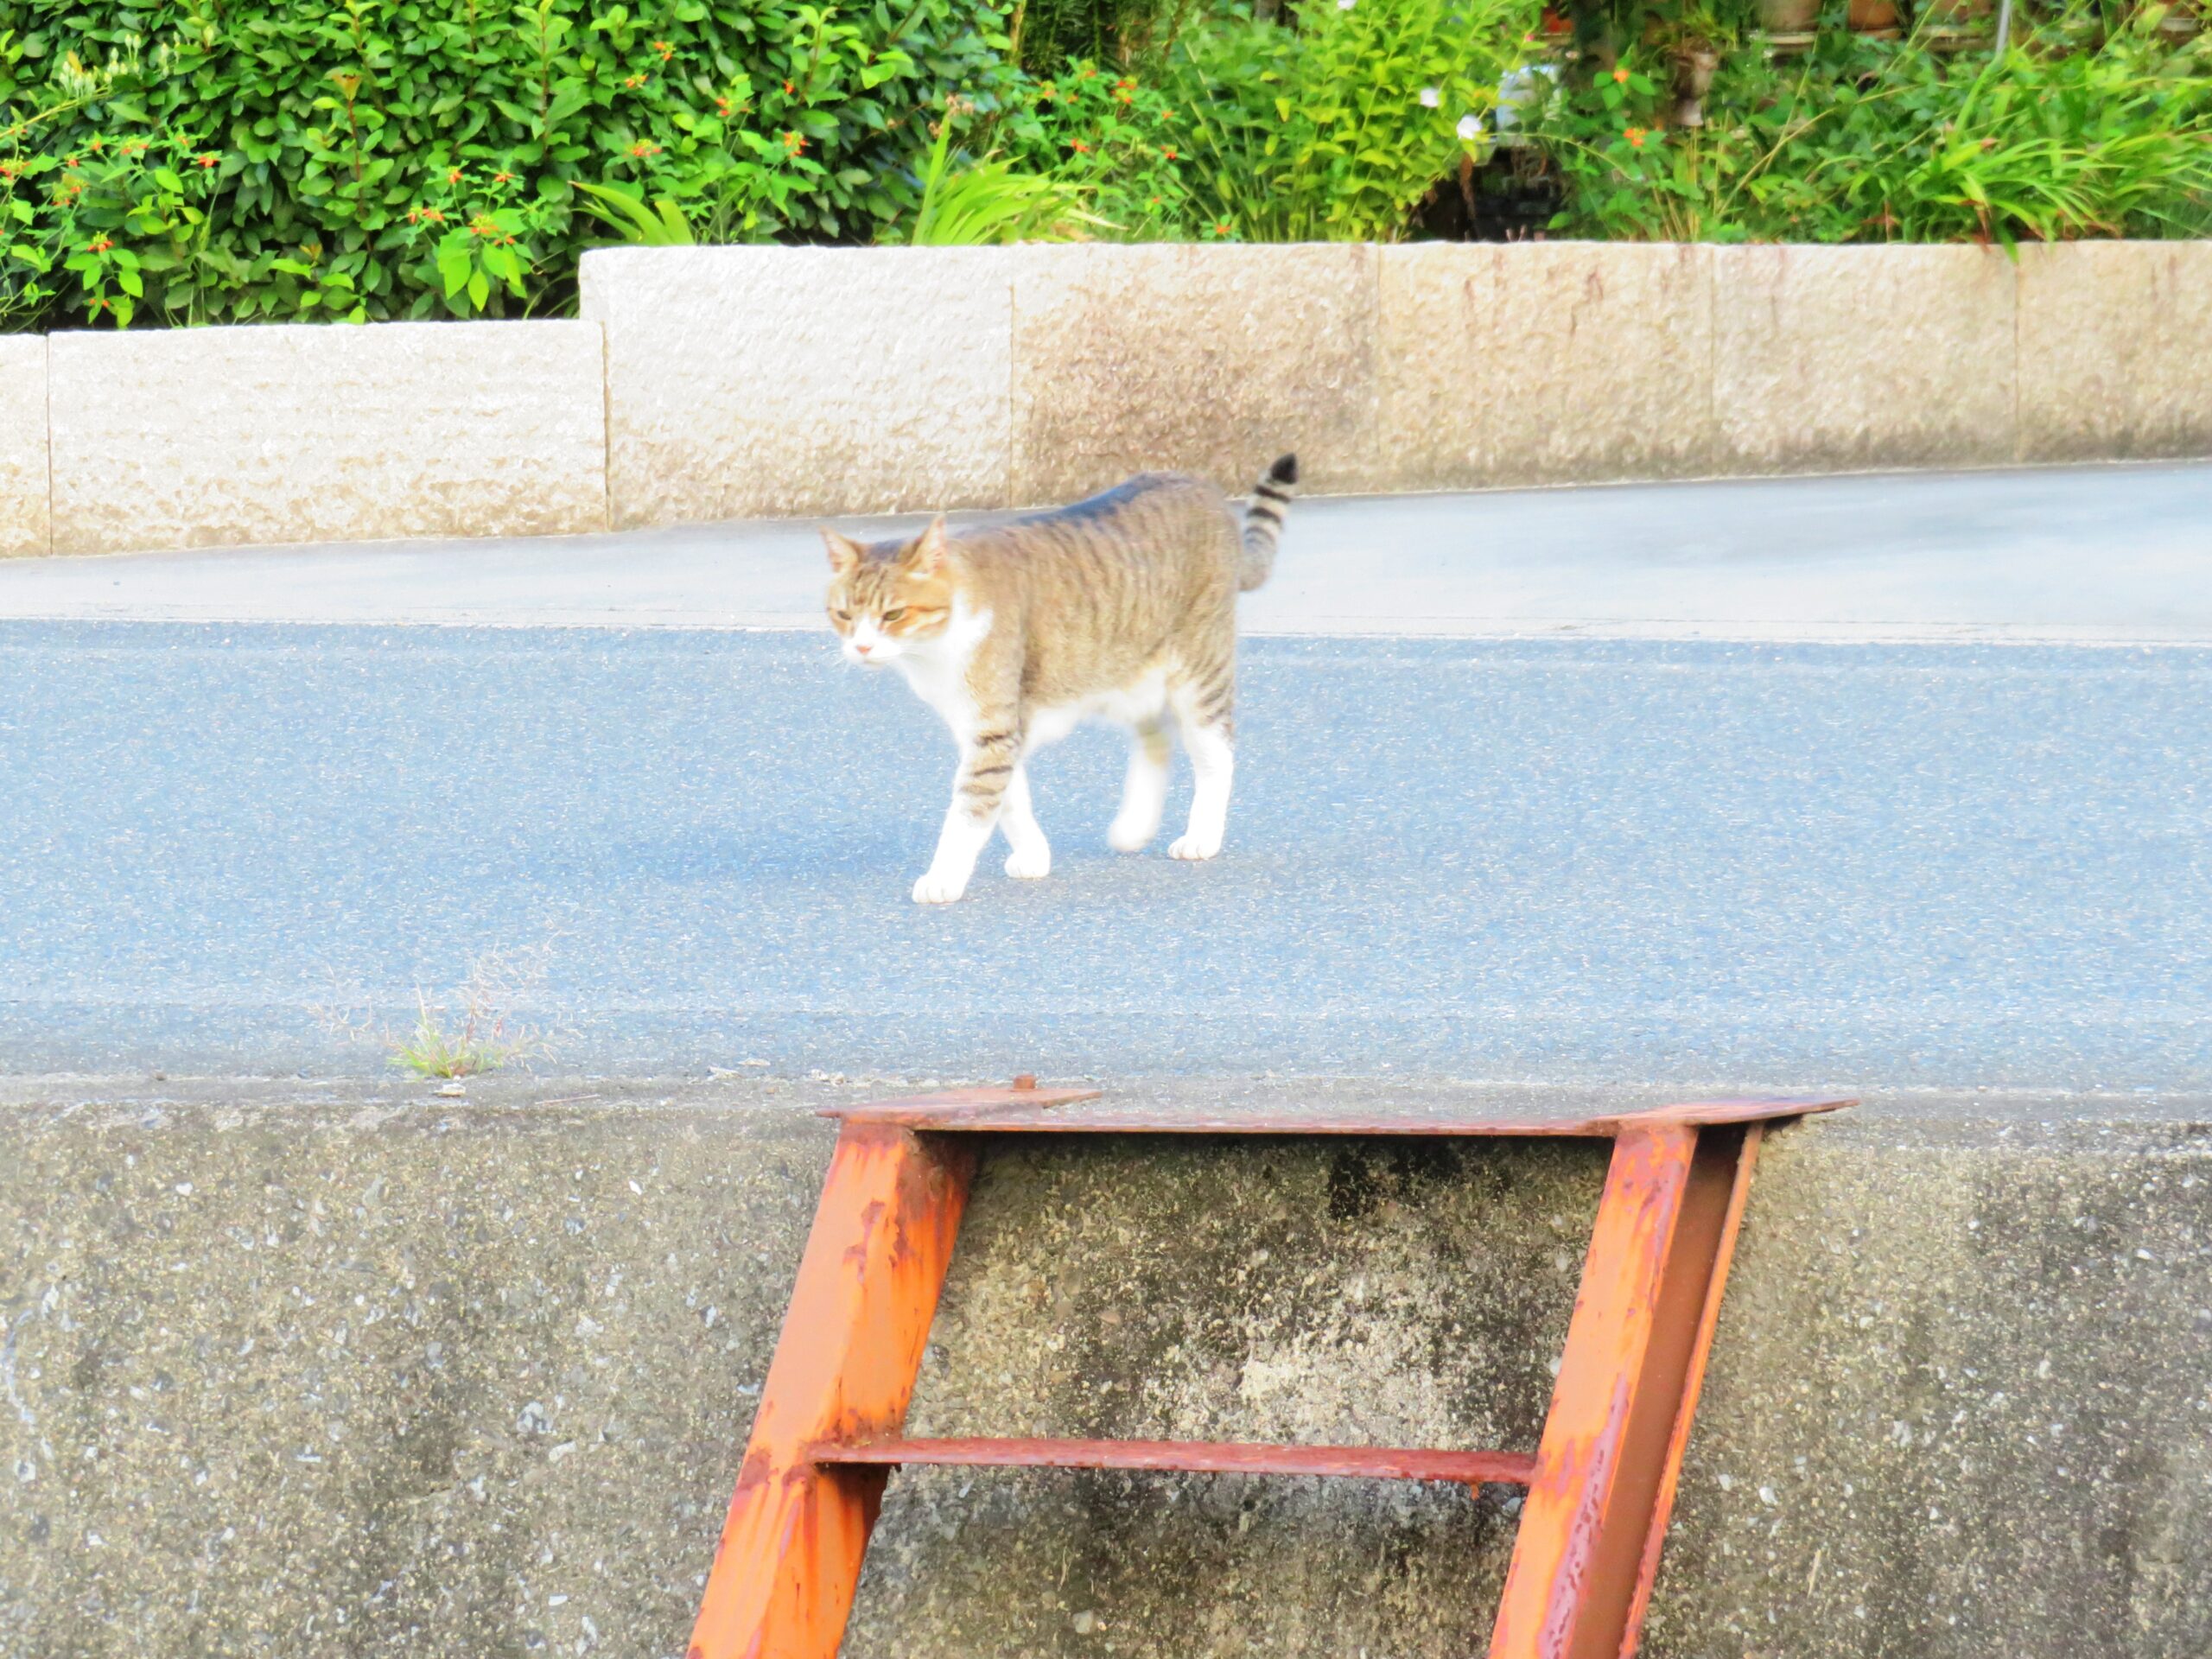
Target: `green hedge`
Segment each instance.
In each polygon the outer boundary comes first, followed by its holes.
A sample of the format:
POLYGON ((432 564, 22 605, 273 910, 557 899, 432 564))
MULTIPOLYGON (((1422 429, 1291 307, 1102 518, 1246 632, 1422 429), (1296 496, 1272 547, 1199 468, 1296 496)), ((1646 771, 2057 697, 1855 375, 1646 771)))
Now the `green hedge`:
POLYGON ((988 108, 1007 80, 1004 9, 992 0, 896 0, 845 9, 795 0, 649 0, 634 7, 555 0, 513 9, 469 0, 155 0, 143 5, 0 0, 0 327, 119 318, 206 321, 337 315, 518 315, 571 305, 576 255, 604 232, 582 213, 570 179, 676 194, 704 238, 868 240, 912 201, 912 161, 927 140, 927 111, 956 89, 988 108))

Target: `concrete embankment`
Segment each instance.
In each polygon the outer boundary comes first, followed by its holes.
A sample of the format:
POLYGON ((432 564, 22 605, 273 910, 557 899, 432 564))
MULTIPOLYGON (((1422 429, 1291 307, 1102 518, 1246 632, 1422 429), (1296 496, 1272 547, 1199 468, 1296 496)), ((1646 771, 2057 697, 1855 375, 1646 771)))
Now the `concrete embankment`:
MULTIPOLYGON (((0 1089, 0 1650, 11 1655, 680 1653, 833 1133, 809 1108, 892 1086, 727 1079, 702 1085, 496 1081, 442 1101, 414 1086, 16 1081, 0 1089)), ((1855 1114, 1777 1132, 1762 1161, 1645 1649, 1656 1659, 1892 1655, 2170 1659, 2212 1649, 2212 1101, 2023 1093, 1877 1096, 1855 1114)), ((912 1419, 916 1429, 1532 1446, 1603 1169, 1599 1146, 1103 1141, 1008 1147, 985 1164, 912 1419)), ((1503 1495, 1252 1478, 953 1472, 894 1480, 847 1652, 871 1656, 1301 1653, 1439 1657, 1478 1650, 1513 1530, 1503 1495)), ((1145 1084, 1153 1093, 1425 1086, 1145 1084)), ((1515 1104, 1564 1095, 1491 1089, 1515 1104)))

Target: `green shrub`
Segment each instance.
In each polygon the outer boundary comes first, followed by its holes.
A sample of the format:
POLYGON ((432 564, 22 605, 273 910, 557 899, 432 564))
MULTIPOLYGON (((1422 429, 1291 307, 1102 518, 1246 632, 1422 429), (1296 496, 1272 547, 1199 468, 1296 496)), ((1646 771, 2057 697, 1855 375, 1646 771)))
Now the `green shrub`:
MULTIPOLYGON (((1205 17, 1206 0, 1015 0, 1008 21, 1017 62, 1026 70, 1039 76, 1054 76, 1071 60, 1112 65, 1126 69, 1141 66, 1166 50, 1185 28, 1205 17)), ((1239 5, 1237 10, 1249 12, 1249 5, 1239 5)), ((1235 0, 1216 0, 1217 3, 1235 3, 1235 0)))
POLYGON ((1224 17, 1185 27, 1157 63, 1114 73, 1087 60, 1072 62, 1057 79, 1037 83, 1005 118, 1010 152, 1029 167, 1082 183, 1100 214, 1128 239, 1394 240, 1408 233, 1412 209, 1440 182, 1487 150, 1499 76, 1519 60, 1534 0, 1325 0, 1305 8, 1294 27, 1224 17))
POLYGON ((2062 51, 2031 38, 1996 62, 1982 54, 1938 54, 1912 39, 1891 44, 1829 34, 1808 60, 1776 64, 1741 50, 1725 59, 1697 130, 1662 130, 1669 72, 1664 63, 1633 54, 1589 88, 1562 91, 1537 124, 1567 191, 1555 227, 1573 235, 1657 239, 1942 242, 2203 235, 2212 217, 2212 95, 2203 46, 2171 47, 2149 16, 2090 50, 2062 51))
POLYGON ((1094 234, 1128 241, 1189 239, 1203 230, 1188 176, 1191 117, 1179 112, 1158 85, 1133 73, 1110 74, 1087 60, 1071 61, 1058 78, 1033 82, 1001 119, 999 132, 1014 164, 1076 187, 1102 224, 1094 234))
POLYGON ((1499 78, 1518 61, 1538 10, 1534 0, 1319 0, 1303 9, 1294 31, 1257 23, 1186 33, 1170 57, 1166 92, 1190 118, 1194 189, 1202 218, 1222 233, 1256 240, 1395 240, 1407 234, 1411 210, 1442 181, 1488 149, 1499 78))
POLYGON ((605 232, 568 188, 574 178, 677 201, 702 238, 872 239, 914 202, 912 161, 929 140, 918 128, 955 90, 988 110, 1012 81, 998 0, 881 0, 844 10, 802 0, 642 0, 633 7, 551 0, 512 9, 467 0, 13 0, 0 10, 0 327, 123 317, 126 301, 145 319, 189 321, 519 314, 572 304, 576 254, 605 232))

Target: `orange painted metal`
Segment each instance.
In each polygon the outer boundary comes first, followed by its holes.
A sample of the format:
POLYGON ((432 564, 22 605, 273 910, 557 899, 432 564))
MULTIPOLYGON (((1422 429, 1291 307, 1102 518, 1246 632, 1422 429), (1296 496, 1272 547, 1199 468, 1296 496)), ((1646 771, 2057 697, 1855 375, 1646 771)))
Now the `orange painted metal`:
POLYGON ((888 1471, 880 1467, 823 1465, 811 1455, 817 1443, 897 1434, 903 1421, 958 1228, 973 1168, 972 1144, 874 1124, 848 1124, 840 1134, 688 1650, 689 1659, 835 1659, 888 1471))
POLYGON ((1469 1484, 1529 1484, 1536 1465, 1533 1456, 1501 1452, 1162 1441, 967 1438, 891 1440, 817 1447, 815 1455, 823 1462, 887 1465, 931 1465, 976 1467, 1046 1467, 1142 1470, 1402 1479, 1469 1484))
POLYGON ((1661 1122, 1633 1128, 1617 1141, 1558 1379, 1492 1639, 1491 1659, 1618 1659, 1627 1630, 1655 1520, 1735 1179, 1743 1130, 1661 1122))
MULTIPOLYGON (((1681 1396, 1648 1526, 1635 1589, 1618 1653, 1618 1659, 1634 1659, 1655 1586, 1683 1459, 1701 1394, 1702 1382, 1764 1134, 1764 1123, 1753 1122, 1745 1128, 1735 1160, 1729 1196, 1707 1274, 1707 1287, 1681 1386, 1681 1396)), ((1677 1227, 1677 1249, 1690 1223, 1688 1215, 1677 1227)), ((1700 1156, 1708 1150, 1701 1142, 1700 1156)))
POLYGON ((1613 1115, 1510 1120, 1483 1117, 1447 1096, 1402 1101, 1351 1116, 1266 1105, 1193 1116, 1158 1103, 1094 1103, 1097 1090, 1041 1089, 1026 1074, 1014 1086, 831 1109, 844 1122, 690 1646, 690 1659, 834 1659, 889 1470, 905 1464, 1193 1470, 1523 1484, 1529 1489, 1491 1649, 1491 1659, 1634 1659, 1764 1123, 1854 1103, 1830 1096, 1685 1103, 1613 1115), (1616 1142, 1553 1399, 1537 1453, 1090 1440, 902 1439, 900 1429, 972 1177, 971 1134, 1016 1132, 1609 1136, 1616 1142))
POLYGON ((1171 1100, 1100 1099, 1096 1090, 985 1091, 826 1108, 820 1114, 851 1122, 876 1122, 911 1128, 992 1133, 1247 1134, 1395 1136, 1616 1137, 1639 1126, 1669 1123, 1700 1128, 1802 1116, 1852 1105, 1851 1098, 1836 1096, 1773 1097, 1679 1103, 1617 1113, 1509 1117, 1484 1116, 1449 1093, 1418 1094, 1349 1112, 1325 1107, 1307 1109, 1279 1101, 1234 1103, 1198 1112, 1171 1100))

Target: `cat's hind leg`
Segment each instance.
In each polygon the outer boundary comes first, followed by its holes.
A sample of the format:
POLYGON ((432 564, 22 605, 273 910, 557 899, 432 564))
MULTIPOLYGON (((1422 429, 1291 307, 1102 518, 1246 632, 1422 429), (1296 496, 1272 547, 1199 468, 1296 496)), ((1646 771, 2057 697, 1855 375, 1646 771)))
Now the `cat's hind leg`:
POLYGON ((1160 829, 1169 784, 1172 745, 1164 721, 1156 717, 1141 721, 1134 728, 1131 750, 1120 808, 1106 836, 1110 848, 1122 852, 1136 852, 1150 843, 1160 829))
POLYGON ((1193 800, 1185 833, 1170 844, 1169 856, 1182 860, 1208 860, 1220 852, 1224 839, 1234 764, 1233 671, 1224 665, 1192 683, 1179 687, 1173 701, 1185 748, 1191 757, 1194 776, 1193 800))
POLYGON ((1021 879, 1040 879, 1050 874, 1051 846, 1033 813, 1026 766, 1018 762, 1008 784, 1001 810, 999 827, 1003 831, 1011 849, 1003 867, 1007 876, 1021 879))

